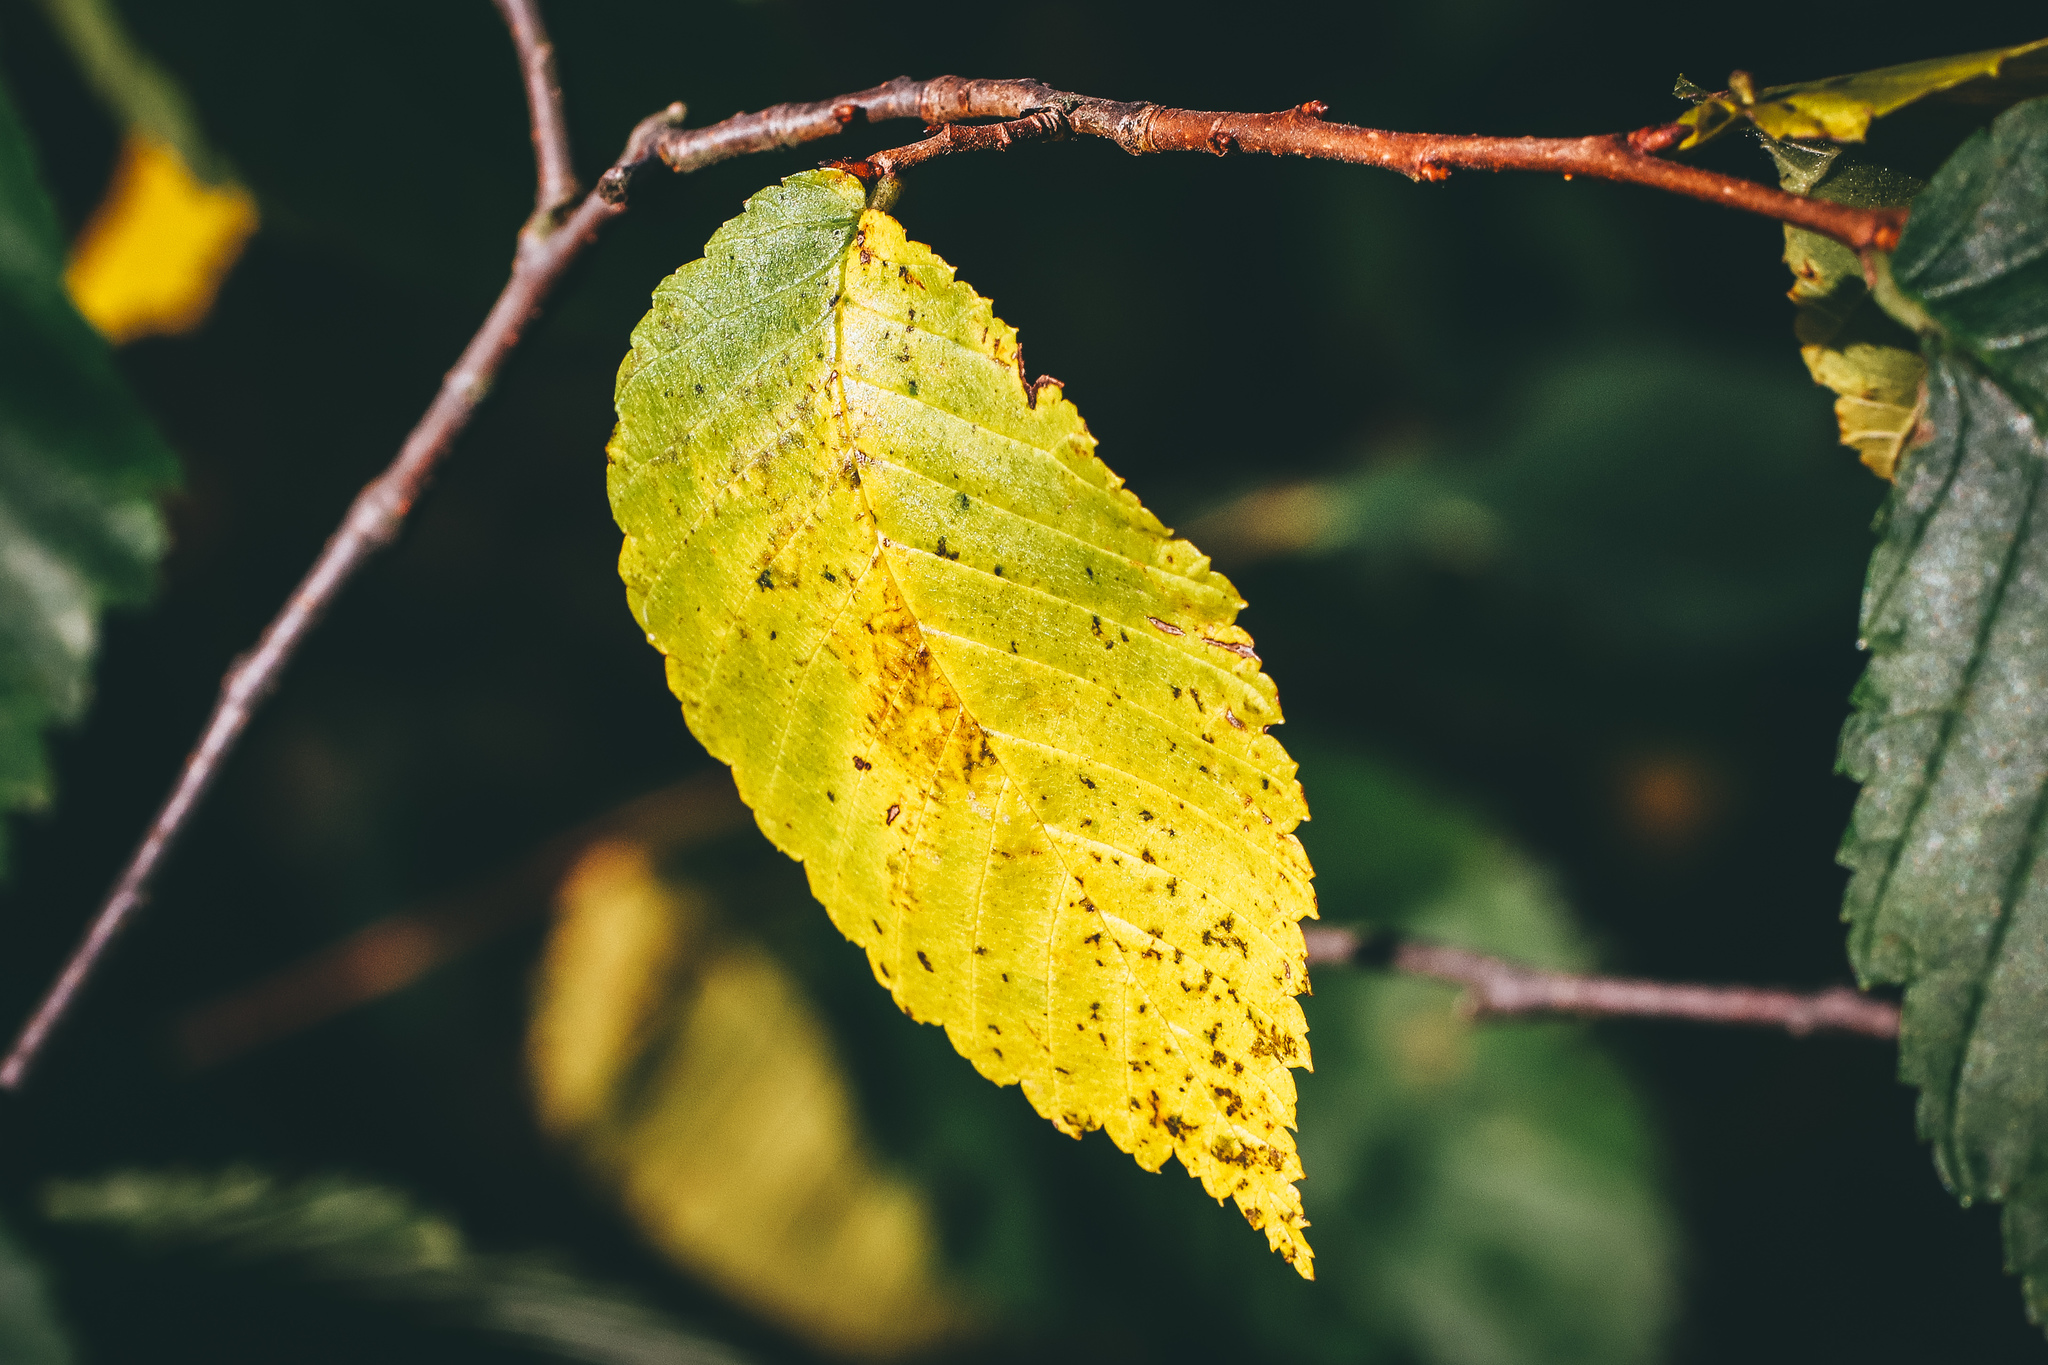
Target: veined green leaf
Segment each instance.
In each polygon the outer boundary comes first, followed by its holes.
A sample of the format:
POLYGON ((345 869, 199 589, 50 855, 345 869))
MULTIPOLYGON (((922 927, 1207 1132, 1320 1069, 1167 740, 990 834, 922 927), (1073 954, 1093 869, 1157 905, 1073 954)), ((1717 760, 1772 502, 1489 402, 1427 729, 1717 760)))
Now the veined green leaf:
POLYGON ((1865 138, 1870 122, 1926 98, 1939 97, 1966 103, 2007 104, 2048 89, 2048 40, 1753 91, 1742 81, 1731 81, 1732 90, 1703 98, 1677 121, 1692 130, 1680 148, 1690 148, 1708 140, 1745 118, 1770 137, 1858 142, 1865 138))
POLYGON ((177 480, 176 463, 117 372, 105 342, 79 317, 63 290, 64 253, 55 216, 40 184, 24 131, 0 89, 0 812, 42 807, 51 799, 41 735, 48 725, 76 720, 85 709, 102 608, 145 598, 166 536, 153 497, 177 480))
POLYGON ((1292 1067, 1309 1062, 1298 993, 1308 985, 1298 919, 1314 913, 1309 865, 1291 831, 1307 815, 1290 759, 1265 729, 1280 720, 1275 691, 1235 618, 1241 599, 1191 544, 1173 537, 1095 456, 1092 436, 1056 385, 1025 386, 1015 334, 947 265, 876 210, 850 175, 816 171, 763 191, 660 289, 620 371, 609 480, 630 607, 659 649, 692 730, 734 773, 764 832, 806 868, 814 892, 907 1013, 944 1026, 956 1048, 997 1084, 1020 1084, 1036 1110, 1074 1137, 1098 1127, 1149 1170, 1174 1155, 1217 1198, 1229 1197, 1304 1276, 1311 1266, 1297 1190, 1292 1067))
POLYGON ((2048 1308, 2048 1056, 2039 1044, 2048 1007, 2048 751, 2048 508, 2043 505, 2044 348, 2048 317, 2048 218, 2040 212, 2048 179, 2048 100, 2018 106, 1962 147, 1921 195, 1891 268, 1900 308, 1929 328, 1926 437, 1905 452, 1866 586, 1862 630, 1873 657, 1842 740, 1841 768, 1864 784, 1841 856, 1854 872, 1845 903, 1853 962, 1864 982, 1905 985, 1901 1074, 1920 1088, 1919 1119, 1944 1179, 1961 1198, 2007 1200, 2008 1253, 2037 1320, 2048 1308))
POLYGON ((1906 316, 1938 330, 1941 347, 1963 353, 2040 421, 2048 424, 2048 210, 2048 100, 2034 100, 2009 111, 1961 146, 1915 203, 1915 211, 1889 264, 1889 280, 1908 305, 1906 316))

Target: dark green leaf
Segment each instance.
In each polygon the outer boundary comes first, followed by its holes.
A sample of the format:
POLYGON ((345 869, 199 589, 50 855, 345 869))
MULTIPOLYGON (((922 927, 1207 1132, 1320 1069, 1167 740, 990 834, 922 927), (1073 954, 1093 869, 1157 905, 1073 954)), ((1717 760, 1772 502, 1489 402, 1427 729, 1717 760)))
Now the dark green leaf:
POLYGON ((1840 856, 1854 872, 1845 903, 1853 962, 1864 982, 1905 985, 1901 1075, 1920 1088, 1919 1120, 1945 1182, 1963 1199, 2008 1200, 2008 1253, 2037 1319, 2048 1309, 2048 1065, 2039 1043, 2048 1011, 2048 864, 2040 857, 2048 802, 2048 510, 2040 506, 2047 448, 2039 424, 2048 406, 2048 213, 2048 101, 2019 106, 1965 144, 1922 193, 1892 267, 1904 314, 1922 322, 1930 369, 1923 439, 1905 452, 1868 577, 1861 628, 1872 658, 1843 737, 1841 768, 1864 785, 1840 856))
MULTIPOLYGON (((1844 734, 1841 767, 1864 785, 1841 855, 1854 872, 1846 900, 1853 961, 1864 982, 1906 984, 1901 1075, 1921 1088, 1920 1122, 1945 1180, 1962 1198, 2032 1196, 2023 1186, 2048 1138, 2048 1075, 2037 1040, 2048 1009, 2048 885, 2037 881, 2038 839, 2048 777, 2048 521, 2037 509, 2046 447, 2012 398, 1962 357, 1936 354, 1928 380, 1932 439, 1907 451, 1870 572, 1862 628, 1873 657, 1844 734)), ((2029 1278, 2030 1303, 2048 1304, 2048 1282, 2029 1278)))
POLYGON ((2040 421, 2048 421, 2048 98, 2017 106, 1965 142, 1919 198, 1890 267, 1892 283, 1942 332, 1947 345, 1968 355, 2040 421))
MULTIPOLYGON (((166 537, 153 497, 177 480, 176 462, 118 373, 105 342, 80 318, 62 290, 63 244, 22 126, 0 89, 0 812, 41 807, 51 799, 41 735, 47 725, 77 720, 87 704, 100 612, 108 606, 146 598, 166 537)), ((5 842, 0 836, 0 870, 4 870, 5 842)))
POLYGON ((52 1224, 95 1239, 98 1275, 111 1278, 116 1260, 128 1260, 157 1302, 122 1305, 130 1312, 173 1312, 213 1321, 180 1324, 208 1335, 249 1331, 305 1334, 306 1340, 271 1337, 266 1359, 310 1360, 391 1358, 391 1352, 420 1350, 422 1334, 439 1328, 438 1359, 480 1334, 519 1358, 537 1357, 612 1365, 730 1365, 737 1357, 616 1290, 593 1285, 538 1259, 473 1252, 457 1227, 389 1188, 333 1176, 288 1182, 244 1168, 213 1175, 123 1172, 95 1180, 53 1182, 43 1201, 52 1224))

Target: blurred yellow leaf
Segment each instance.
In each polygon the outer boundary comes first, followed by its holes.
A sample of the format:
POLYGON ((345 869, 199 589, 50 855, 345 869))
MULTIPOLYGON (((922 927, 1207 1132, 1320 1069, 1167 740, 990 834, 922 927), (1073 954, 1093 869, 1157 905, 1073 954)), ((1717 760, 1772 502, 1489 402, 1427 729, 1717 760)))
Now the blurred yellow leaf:
POLYGON ((1052 380, 1026 385, 1015 330, 844 172, 820 170, 768 187, 659 289, 621 367, 609 477, 629 604, 659 650, 692 731, 725 763, 770 840, 805 865, 812 890, 907 1014, 933 1024, 992 1082, 1019 1085, 1038 1112, 1071 1137, 1099 1128, 1149 1171, 1176 1157, 1213 1198, 1230 1200, 1301 1275, 1312 1273, 1299 1192, 1293 1067, 1308 1066, 1302 917, 1315 914, 1309 863, 1292 831, 1308 815, 1291 758, 1267 729, 1281 720, 1276 690, 1235 618, 1244 602, 1195 546, 1172 535, 1100 459, 1082 417, 1052 380))
POLYGON ((932 1346, 960 1329, 966 1318, 937 1279, 937 1243, 928 1209, 914 1186, 880 1168, 868 1152, 826 1027, 785 969, 761 947, 723 928, 716 908, 698 889, 656 875, 644 844, 614 839, 591 847, 564 881, 536 995, 528 1052, 537 1109, 544 1128, 572 1144, 653 1244, 687 1270, 823 1350, 865 1357, 893 1356, 932 1346))
MULTIPOLYGON (((1897 459, 1918 424, 1926 366, 1913 336, 1888 317, 1871 296, 1860 260, 1844 244, 1788 225, 1784 257, 1795 281, 1788 295, 1797 307, 1795 326, 1803 358, 1814 380, 1838 394, 1835 407, 1841 443, 1857 451, 1863 463, 1881 478, 1892 480, 1897 459)), ((1908 205, 1923 186, 1919 179, 1871 162, 1858 150, 1767 141, 1785 190, 1862 209, 1908 205)))
POLYGON ((1198 538, 1213 555, 1234 567, 1273 557, 1311 552, 1342 527, 1344 506, 1326 482, 1288 482, 1255 489, 1202 516, 1186 528, 1190 538, 1198 538))
POLYGON ((105 197, 77 237, 64 280, 78 311, 109 340, 119 344, 150 335, 181 334, 199 326, 259 219, 253 198, 237 184, 208 185, 197 178, 174 147, 143 132, 130 132, 105 197))
POLYGON ((1835 407, 1841 443, 1857 451, 1862 462, 1881 478, 1893 480, 1899 455, 1911 438, 1920 420, 1925 363, 1918 355, 1893 347, 1857 343, 1840 349, 1810 344, 1800 350, 1814 380, 1838 393, 1835 407))
POLYGON ((1676 121, 1692 130, 1680 147, 1689 148, 1711 139, 1737 120, 1746 118, 1769 137, 1861 142, 1871 121, 1925 98, 1939 95, 1960 102, 2006 104, 2048 88, 2048 38, 2032 43, 1910 63, 1864 72, 1753 91, 1744 72, 1732 76, 1729 91, 1703 98, 1676 121))

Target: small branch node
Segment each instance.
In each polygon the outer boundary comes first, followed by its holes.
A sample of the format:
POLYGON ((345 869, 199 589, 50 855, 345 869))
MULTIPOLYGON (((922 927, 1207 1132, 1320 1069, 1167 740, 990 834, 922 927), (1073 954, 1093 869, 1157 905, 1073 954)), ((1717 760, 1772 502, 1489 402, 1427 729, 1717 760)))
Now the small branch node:
POLYGON ((1671 123, 1641 128, 1627 135, 1627 144, 1633 151, 1646 156, 1658 156, 1674 147, 1685 138, 1690 130, 1681 124, 1671 123))
POLYGON ((1162 106, 1147 103, 1140 105, 1120 114, 1113 123, 1110 134, 1111 140, 1127 154, 1142 155, 1160 150, 1151 141, 1151 125, 1162 106))
POLYGON ((820 169, 834 169, 853 175, 864 183, 871 185, 880 180, 882 172, 871 160, 864 158, 840 158, 824 160, 818 163, 820 169))
POLYGON ((848 161, 832 163, 866 180, 872 176, 899 177, 908 169, 956 152, 976 150, 1006 151, 1024 142, 1065 139, 1072 131, 1067 115, 1055 108, 1042 108, 1032 113, 998 123, 978 125, 946 123, 921 142, 875 154, 859 162, 848 161))

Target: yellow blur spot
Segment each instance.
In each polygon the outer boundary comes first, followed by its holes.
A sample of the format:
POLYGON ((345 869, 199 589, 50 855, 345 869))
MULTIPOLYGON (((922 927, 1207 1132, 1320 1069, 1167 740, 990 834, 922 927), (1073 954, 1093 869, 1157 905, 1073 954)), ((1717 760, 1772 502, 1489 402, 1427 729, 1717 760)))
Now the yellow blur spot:
POLYGON ((81 315, 112 342, 120 344, 146 336, 183 334, 195 328, 208 313, 223 281, 259 222, 254 200, 239 184, 209 185, 197 179, 174 148, 141 132, 130 132, 106 195, 79 235, 66 270, 65 284, 81 315))

